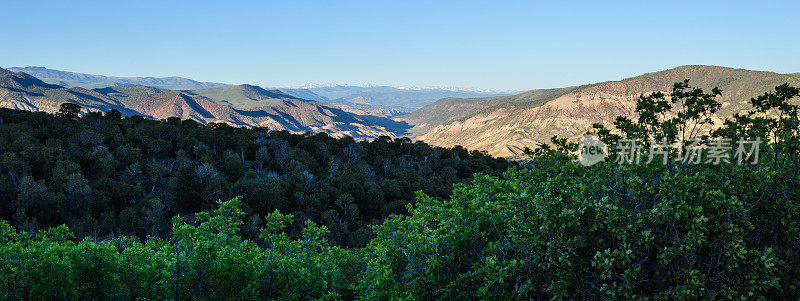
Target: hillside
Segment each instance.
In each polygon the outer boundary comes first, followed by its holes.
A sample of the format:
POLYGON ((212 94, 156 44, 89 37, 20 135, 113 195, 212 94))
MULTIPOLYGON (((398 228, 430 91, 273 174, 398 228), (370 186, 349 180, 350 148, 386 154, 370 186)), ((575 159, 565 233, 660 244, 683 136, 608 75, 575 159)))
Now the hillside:
POLYGON ((717 86, 724 91, 720 101, 724 104, 717 117, 725 117, 749 107, 747 102, 750 98, 770 90, 781 83, 800 84, 800 74, 785 74, 710 66, 682 66, 676 68, 621 80, 581 86, 551 97, 537 100, 501 103, 479 111, 473 114, 441 124, 418 138, 429 143, 444 146, 461 145, 470 149, 485 150, 494 155, 509 156, 519 154, 524 147, 534 147, 540 143, 548 142, 551 136, 575 137, 584 133, 596 122, 610 124, 618 116, 633 116, 636 98, 641 94, 657 91, 667 92, 674 82, 689 79, 692 86, 707 89, 717 86))
POLYGON ((82 106, 84 112, 118 110, 126 116, 139 115, 159 119, 174 117, 185 119, 192 119, 204 124, 212 122, 221 122, 244 127, 263 127, 275 130, 286 130, 297 133, 310 132, 324 132, 337 137, 346 135, 359 138, 402 135, 407 127, 404 123, 393 121, 387 118, 359 115, 347 112, 335 106, 296 98, 276 90, 266 90, 256 86, 245 85, 188 91, 180 91, 136 85, 117 86, 91 90, 77 87, 65 88, 49 84, 27 74, 13 72, 0 68, 0 107, 32 111, 57 112, 61 103, 70 102, 82 106))
POLYGON ((58 110, 60 104, 64 102, 71 102, 82 106, 87 111, 106 111, 112 109, 116 109, 126 113, 125 107, 115 99, 104 94, 82 88, 66 88, 56 85, 46 83, 28 74, 15 72, 0 68, 0 108, 6 108, 33 111, 39 111, 54 112, 58 110))
MULTIPOLYGON (((287 94, 297 98, 322 102, 337 102, 358 105, 362 111, 367 112, 374 110, 366 107, 373 107, 380 112, 386 108, 405 112, 416 109, 442 98, 453 97, 483 97, 499 95, 504 93, 463 89, 423 88, 412 88, 381 86, 362 86, 330 85, 328 86, 311 86, 307 88, 269 88, 268 91, 287 94)), ((198 90, 232 86, 224 83, 202 82, 180 77, 128 77, 110 76, 72 72, 32 66, 30 67, 11 67, 7 69, 16 72, 24 72, 49 84, 59 85, 65 87, 78 87, 88 89, 94 89, 125 85, 138 85, 175 90, 198 90)), ((385 116, 379 112, 376 116, 385 116)))
MULTIPOLYGON (((345 111, 360 115, 367 115, 391 118, 397 116, 402 116, 415 110, 411 109, 400 107, 373 105, 351 103, 343 101, 331 101, 329 103, 338 107, 345 111)), ((402 120, 396 120, 402 122, 402 120)))
MULTIPOLYGON (((336 244, 344 246, 363 246, 368 240, 370 226, 392 214, 405 212, 405 205, 413 200, 417 191, 425 191, 441 199, 447 197, 455 184, 468 181, 474 172, 498 175, 512 165, 508 161, 476 152, 470 153, 462 148, 444 149, 402 139, 378 139, 357 141, 350 137, 336 138, 323 134, 307 135, 240 127, 202 126, 189 120, 157 120, 138 118, 121 118, 114 114, 88 114, 75 120, 53 115, 0 108, 0 221, 11 221, 22 229, 31 231, 64 224, 88 231, 77 234, 110 237, 124 233, 141 237, 166 235, 172 215, 192 216, 204 208, 211 208, 218 200, 241 196, 253 218, 262 218, 278 209, 302 214, 302 218, 326 224, 332 231, 336 244)), ((174 104, 191 103, 190 96, 182 93, 161 92, 158 97, 168 109, 180 108, 174 104)), ((140 86, 125 86, 116 93, 139 94, 147 89, 140 86)), ((0 245, 3 245, 4 232, 0 231, 0 245)))
POLYGON ((481 97, 503 95, 503 93, 460 89, 424 88, 410 88, 383 86, 349 86, 333 85, 331 86, 315 86, 304 88, 307 90, 319 95, 327 98, 332 101, 339 101, 365 105, 378 106, 385 106, 396 107, 403 110, 416 109, 432 103, 440 99, 450 97, 481 97))
POLYGON ((394 136, 399 136, 405 133, 407 126, 403 123, 377 116, 355 114, 344 110, 334 105, 297 98, 278 90, 268 90, 252 85, 238 85, 234 86, 198 90, 186 91, 188 95, 203 97, 210 99, 217 103, 235 108, 236 115, 233 119, 241 121, 250 126, 259 126, 274 129, 285 129, 295 132, 325 132, 338 137, 346 135, 357 137, 375 137, 383 135, 394 136))
POLYGON ((513 102, 522 102, 526 101, 535 102, 543 100, 563 93, 572 88, 557 88, 555 89, 541 89, 533 90, 519 94, 476 98, 444 98, 405 115, 394 117, 395 120, 405 122, 414 126, 408 131, 412 134, 419 135, 426 133, 438 125, 453 120, 465 117, 479 111, 502 103, 513 102))
POLYGON ((326 97, 317 94, 307 89, 297 88, 275 88, 278 90, 282 91, 282 92, 298 98, 322 102, 328 102, 331 100, 326 97))
POLYGON ((195 90, 191 91, 192 94, 200 95, 218 101, 226 103, 238 108, 244 108, 261 107, 278 105, 283 101, 302 101, 306 100, 288 94, 278 90, 268 90, 252 85, 245 84, 241 85, 195 90))
MULTIPOLYGON (((405 139, 363 140, 220 126, 198 126, 195 121, 162 121, 95 114, 73 119, 46 114, 0 109, 0 205, 0 300, 124 300, 128 299, 257 300, 530 300, 548 299, 699 300, 733 299, 796 300, 800 296, 799 219, 800 146, 800 119, 795 115, 786 119, 788 126, 762 146, 759 164, 697 164, 693 163, 621 165, 608 160, 587 167, 558 152, 544 152, 521 165, 458 147, 447 149, 405 139)), ((800 88, 789 89, 773 103, 795 113, 785 100, 800 95, 800 88)), ((652 128, 649 135, 667 128, 652 128)), ((742 121, 746 129, 755 122, 742 121)))
POLYGON ((43 67, 11 67, 7 69, 16 72, 23 72, 33 76, 49 84, 54 84, 66 87, 79 87, 89 89, 102 88, 120 85, 140 85, 177 90, 189 90, 210 88, 228 86, 228 84, 208 82, 200 82, 185 78, 179 77, 166 77, 162 78, 152 77, 123 77, 89 74, 72 72, 50 69, 43 67))

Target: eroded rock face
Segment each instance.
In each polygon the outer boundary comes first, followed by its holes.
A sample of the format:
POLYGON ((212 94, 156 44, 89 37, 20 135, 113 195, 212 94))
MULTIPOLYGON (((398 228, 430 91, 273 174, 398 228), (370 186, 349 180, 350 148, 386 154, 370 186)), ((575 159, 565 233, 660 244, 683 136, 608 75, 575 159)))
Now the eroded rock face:
POLYGON ((247 85, 224 87, 192 91, 178 91, 137 85, 117 86, 92 90, 81 88, 66 88, 49 84, 24 73, 13 72, 0 68, 0 108, 7 108, 31 111, 58 112, 61 103, 70 102, 80 105, 84 112, 118 110, 127 116, 136 114, 158 119, 177 117, 184 119, 192 119, 204 124, 212 122, 223 122, 234 126, 253 127, 264 127, 273 130, 285 130, 297 133, 310 132, 324 132, 337 137, 350 136, 357 138, 369 138, 381 136, 395 137, 405 130, 404 124, 380 116, 364 116, 345 111, 336 106, 297 98, 277 91, 271 91, 247 85), (232 103, 227 99, 236 99, 236 104, 232 103))
POLYGON ((691 86, 709 90, 715 86, 724 90, 720 100, 723 106, 716 117, 718 121, 735 113, 750 109, 748 100, 781 84, 800 85, 800 74, 783 74, 709 66, 685 66, 623 80, 583 86, 568 91, 543 103, 525 102, 513 102, 503 103, 483 110, 470 116, 439 125, 418 138, 430 144, 442 146, 461 145, 469 149, 485 150, 496 156, 512 156, 520 154, 525 147, 533 148, 541 143, 547 143, 553 135, 576 139, 590 129, 593 123, 602 123, 610 127, 617 116, 634 117, 636 99, 639 95, 659 91, 669 93, 674 82, 690 79, 691 86))

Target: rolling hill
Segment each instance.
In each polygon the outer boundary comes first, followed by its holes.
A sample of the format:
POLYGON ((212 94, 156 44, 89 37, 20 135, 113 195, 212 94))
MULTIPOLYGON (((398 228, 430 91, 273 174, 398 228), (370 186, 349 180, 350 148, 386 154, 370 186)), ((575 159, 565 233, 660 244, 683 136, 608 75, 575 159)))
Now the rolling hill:
MULTIPOLYGON (((519 154, 524 147, 532 147, 549 140, 550 136, 576 137, 584 133, 595 122, 610 124, 618 116, 634 115, 635 100, 640 94, 658 91, 668 92, 674 82, 689 78, 692 86, 708 89, 717 86, 723 89, 723 107, 717 118, 722 118, 749 108, 746 100, 786 82, 800 86, 800 74, 786 74, 711 66, 694 65, 679 67, 626 79, 566 88, 532 90, 514 95, 494 95, 488 91, 404 88, 381 86, 312 86, 294 89, 265 89, 252 85, 229 85, 180 90, 142 85, 120 85, 89 90, 81 87, 60 87, 27 74, 0 69, 0 107, 37 111, 55 112, 63 101, 81 105, 87 111, 105 111, 116 108, 126 115, 137 114, 154 118, 180 117, 193 119, 203 123, 223 122, 238 126, 259 127, 296 132, 325 132, 335 136, 350 135, 355 137, 398 136, 409 134, 434 145, 445 146, 461 145, 470 149, 485 150, 494 155, 511 156, 519 154)), ((88 76, 60 71, 59 76, 74 75, 79 79, 88 76)))
POLYGON ((46 83, 25 73, 14 72, 0 68, 0 107, 32 111, 57 112, 61 103, 70 102, 83 106, 83 112, 117 110, 126 115, 139 115, 159 119, 174 117, 196 120, 201 123, 220 122, 246 127, 261 127, 298 133, 307 132, 324 132, 334 136, 347 135, 358 138, 365 138, 381 136, 398 136, 404 134, 407 126, 403 123, 381 117, 360 115, 347 112, 335 106, 319 102, 300 99, 276 90, 266 90, 256 86, 246 85, 182 91, 138 85, 123 85, 90 90, 78 87, 66 88, 46 83))
POLYGON ((366 85, 360 86, 345 86, 339 85, 313 86, 303 88, 332 101, 338 101, 356 104, 376 106, 394 107, 401 110, 412 110, 417 109, 443 98, 452 97, 484 97, 489 96, 506 95, 503 93, 488 91, 461 89, 425 88, 399 87, 366 85))
POLYGON ((105 111, 112 109, 118 109, 122 112, 127 112, 131 114, 130 110, 125 110, 124 106, 115 99, 96 91, 76 87, 68 88, 46 83, 28 74, 15 72, 0 68, 0 107, 21 110, 54 112, 58 110, 61 103, 66 102, 75 103, 87 109, 96 111, 100 110, 105 111))
POLYGON ((414 126, 408 131, 414 135, 421 135, 429 131, 438 125, 449 121, 465 117, 484 109, 500 104, 510 102, 537 102, 563 93, 572 88, 557 88, 555 89, 541 89, 533 90, 519 94, 489 97, 473 98, 444 98, 423 107, 408 114, 399 116, 392 118, 398 121, 406 122, 414 126))
POLYGON ((268 90, 257 86, 246 84, 241 85, 205 89, 194 90, 189 93, 210 98, 233 106, 239 108, 266 107, 280 104, 284 101, 305 101, 307 100, 290 95, 279 90, 268 90))
POLYGON ((11 67, 7 69, 16 72, 23 72, 39 79, 47 83, 58 85, 65 87, 78 87, 88 89, 102 88, 121 85, 139 85, 176 90, 189 90, 210 88, 228 86, 228 84, 207 82, 200 82, 185 78, 179 77, 166 77, 162 78, 152 77, 124 77, 97 75, 56 70, 43 67, 11 67))
POLYGON ((331 102, 328 98, 317 94, 307 89, 297 88, 274 88, 292 96, 303 99, 316 101, 323 102, 331 102))
POLYGON ((285 129, 296 132, 325 132, 335 136, 349 135, 355 137, 375 137, 383 135, 394 136, 400 136, 404 134, 408 126, 404 123, 378 116, 355 114, 331 104, 307 100, 295 97, 278 90, 268 90, 252 85, 238 85, 218 88, 185 91, 189 95, 205 97, 214 101, 219 104, 224 104, 234 108, 239 114, 236 119, 245 121, 250 126, 259 126, 274 129, 285 129))
MULTIPOLYGON (((386 86, 311 85, 303 88, 269 88, 265 90, 275 93, 281 93, 297 98, 335 104, 344 110, 356 114, 364 114, 385 117, 397 116, 414 110, 442 98, 451 97, 477 97, 506 95, 498 92, 466 89, 394 87, 386 86)), ((181 77, 168 77, 164 78, 150 77, 125 77, 98 75, 57 70, 41 67, 9 67, 10 71, 26 73, 48 83, 70 88, 96 89, 124 85, 137 85, 174 90, 201 90, 234 86, 226 83, 201 82, 181 77)), ((242 100, 248 104, 247 95, 243 95, 244 99, 229 99, 233 103, 242 100)), ((225 93, 224 90, 211 90, 207 93, 225 93)), ((275 98, 287 97, 280 95, 275 98)))
MULTIPOLYGON (((508 101, 485 108, 469 115, 444 122, 418 138, 430 144, 444 146, 461 145, 470 149, 485 150, 494 155, 511 156, 519 154, 524 147, 534 147, 540 143, 547 142, 554 135, 565 137, 576 137, 583 134, 596 122, 611 124, 617 116, 634 116, 635 100, 640 94, 658 91, 668 92, 674 82, 689 79, 692 86, 707 89, 717 86, 723 90, 721 101, 723 106, 718 115, 718 119, 749 108, 748 99, 771 90, 779 84, 786 83, 800 86, 800 74, 786 74, 711 66, 694 65, 679 67, 626 79, 568 88, 552 96, 524 101, 508 101)), ((534 90, 514 96, 521 98, 534 90)))
MULTIPOLYGON (((369 115, 390 118, 397 116, 401 116, 412 112, 414 110, 400 107, 373 105, 358 104, 341 101, 330 101, 329 103, 351 113, 362 115, 369 115)), ((402 122, 401 120, 397 120, 402 122)))

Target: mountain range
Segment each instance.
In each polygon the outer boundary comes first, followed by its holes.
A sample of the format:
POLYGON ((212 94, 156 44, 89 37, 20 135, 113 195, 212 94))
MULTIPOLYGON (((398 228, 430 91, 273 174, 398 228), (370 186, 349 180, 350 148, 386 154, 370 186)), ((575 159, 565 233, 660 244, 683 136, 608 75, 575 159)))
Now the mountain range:
POLYGON ((92 89, 77 87, 68 88, 48 83, 26 73, 12 71, 0 68, 0 107, 32 111, 58 112, 61 103, 70 102, 82 106, 84 112, 118 110, 125 115, 140 115, 152 118, 163 119, 170 117, 195 120, 201 123, 222 122, 237 126, 258 127, 295 132, 325 132, 335 136, 349 136, 360 138, 403 135, 407 126, 403 123, 382 117, 350 113, 334 105, 298 98, 277 90, 267 90, 253 85, 242 85, 193 90, 176 90, 138 85, 123 85, 92 89))
POLYGON ((688 78, 692 86, 709 90, 716 86, 724 90, 720 100, 723 106, 715 118, 719 120, 750 108, 747 100, 784 83, 800 86, 800 73, 789 74, 701 65, 688 65, 625 79, 572 87, 532 90, 512 95, 502 95, 498 92, 432 88, 411 88, 380 86, 340 86, 332 85, 266 89, 252 85, 232 85, 200 82, 181 78, 126 78, 137 85, 121 85, 89 89, 120 77, 106 77, 59 71, 38 67, 12 68, 26 73, 0 69, 0 107, 37 111, 55 112, 63 101, 81 105, 88 111, 116 109, 127 115, 137 114, 154 118, 180 117, 205 123, 223 122, 239 126, 255 126, 295 132, 324 132, 337 136, 349 135, 360 138, 409 135, 434 145, 447 146, 461 145, 469 149, 484 150, 493 155, 511 157, 519 155, 525 147, 533 147, 546 142, 554 135, 576 139, 597 122, 610 125, 617 116, 633 117, 637 96, 657 91, 668 92, 674 83, 688 78), (54 83, 85 86, 62 87, 54 83))
MULTIPOLYGON (((485 90, 462 88, 430 87, 398 87, 371 85, 318 85, 310 84, 303 87, 295 88, 269 88, 269 90, 278 90, 295 97, 303 99, 336 104, 354 113, 363 112, 371 114, 393 116, 406 113, 446 97, 473 97, 506 95, 507 93, 485 90), (398 114, 391 115, 391 111, 398 114)), ((206 82, 201 82, 181 77, 125 77, 98 75, 57 70, 35 66, 33 67, 8 67, 10 71, 27 73, 47 83, 72 88, 96 89, 122 85, 139 85, 174 90, 193 90, 226 87, 233 84, 206 82)))
POLYGON ((408 114, 398 116, 392 119, 413 125, 409 132, 414 135, 421 135, 429 131, 438 125, 449 121, 465 117, 480 110, 504 103, 509 102, 536 101, 545 99, 563 93, 571 88, 557 88, 555 89, 540 89, 528 91, 520 94, 491 97, 471 98, 456 98, 452 97, 444 98, 423 107, 408 114))
POLYGON ((124 77, 97 75, 64 71, 45 68, 45 67, 32 66, 30 67, 11 67, 7 69, 16 72, 23 72, 33 76, 47 83, 70 88, 77 87, 88 89, 102 88, 121 85, 140 85, 161 88, 176 90, 188 90, 212 88, 228 86, 228 84, 208 82, 200 82, 185 78, 179 77, 165 77, 161 78, 153 77, 124 77))
POLYGON ((785 83, 800 87, 800 73, 788 74, 700 65, 688 65, 616 81, 611 81, 569 88, 546 90, 534 90, 515 95, 490 98, 442 99, 407 116, 396 118, 414 125, 413 131, 423 134, 417 138, 428 143, 443 146, 461 145, 467 148, 487 151, 491 154, 501 156, 514 156, 520 154, 525 147, 534 147, 541 143, 546 143, 554 135, 569 138, 575 138, 585 133, 596 122, 609 126, 619 116, 633 117, 637 96, 657 91, 669 92, 674 82, 690 79, 690 85, 707 91, 716 86, 724 91, 721 97, 722 107, 716 116, 716 120, 750 109, 748 99, 772 90, 778 85, 785 83), (433 124, 442 120, 446 120, 431 128, 428 123, 433 124), (458 114, 448 113, 456 110, 458 114))
MULTIPOLYGON (((459 97, 464 98, 506 95, 507 93, 470 89, 432 88, 395 87, 387 86, 365 85, 326 85, 322 86, 310 85, 300 89, 312 92, 317 95, 325 97, 328 100, 319 100, 322 101, 335 101, 363 105, 393 107, 403 111, 415 110, 443 98, 452 97, 459 97)), ((295 92, 280 89, 294 95, 295 92)))

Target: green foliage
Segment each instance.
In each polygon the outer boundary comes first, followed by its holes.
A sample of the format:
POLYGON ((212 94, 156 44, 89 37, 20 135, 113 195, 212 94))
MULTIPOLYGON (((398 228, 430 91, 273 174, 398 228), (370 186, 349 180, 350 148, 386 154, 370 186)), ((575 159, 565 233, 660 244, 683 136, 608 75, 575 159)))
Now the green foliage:
POLYGON ((44 113, 5 110, 0 111, 0 217, 24 232, 66 224, 80 237, 90 236, 98 238, 126 235, 144 238, 150 235, 166 238, 170 227, 169 217, 182 213, 194 213, 214 208, 216 200, 242 196, 242 210, 247 222, 242 234, 245 238, 256 238, 263 216, 276 210, 298 216, 288 231, 293 238, 300 237, 302 224, 309 219, 329 227, 333 244, 352 247, 365 245, 371 237, 370 227, 414 199, 414 191, 421 190, 441 200, 448 197, 454 184, 470 180, 472 173, 481 172, 498 175, 513 164, 478 152, 468 152, 462 148, 444 149, 404 139, 377 139, 373 141, 356 141, 350 137, 338 139, 324 134, 298 135, 261 129, 237 128, 222 124, 201 125, 194 121, 175 118, 159 121, 135 117, 121 118, 121 113, 87 114, 81 118, 60 118, 44 113), (336 203, 346 196, 347 203, 336 203))
POLYGON ((776 86, 774 91, 766 92, 760 96, 750 99, 753 109, 744 114, 736 114, 731 118, 725 120, 724 126, 715 131, 715 135, 734 139, 747 138, 751 139, 759 138, 771 143, 776 156, 780 155, 784 156, 797 154, 800 149, 800 117, 798 117, 798 106, 794 100, 800 93, 800 89, 786 84, 776 86))
POLYGON ((376 237, 369 246, 368 265, 358 285, 359 292, 368 299, 406 298, 411 299, 539 299, 543 298, 684 299, 732 298, 762 296, 798 296, 795 285, 799 280, 796 239, 800 233, 800 205, 796 201, 798 191, 790 182, 797 178, 796 171, 788 174, 736 165, 704 169, 691 173, 670 173, 665 169, 638 166, 624 167, 603 163, 588 168, 546 157, 532 159, 531 167, 511 170, 502 179, 479 175, 471 185, 461 185, 455 190, 451 201, 440 201, 423 196, 409 210, 412 215, 392 217, 376 228, 376 237))
POLYGON ((168 241, 152 237, 143 242, 132 238, 122 238, 98 241, 87 238, 76 243, 72 234, 63 226, 44 231, 34 236, 18 235, 4 222, 0 224, 4 239, 0 247, 0 298, 5 299, 225 299, 250 300, 273 299, 289 300, 342 298, 353 295, 348 285, 346 275, 354 275, 353 267, 358 267, 357 260, 345 250, 330 246, 325 238, 326 228, 308 221, 303 231, 305 238, 293 240, 281 230, 291 219, 277 212, 267 216, 268 224, 276 227, 269 230, 263 241, 244 240, 239 234, 243 213, 240 198, 220 203, 213 213, 198 213, 199 224, 194 226, 183 223, 177 217, 173 222, 173 235, 168 241))
MULTIPOLYGON (((477 173, 471 182, 457 183, 448 200, 431 194, 444 193, 436 186, 419 186, 414 203, 400 199, 410 186, 402 181, 388 181, 386 186, 356 184, 379 173, 401 177, 411 171, 386 167, 393 161, 364 151, 371 145, 405 148, 413 143, 385 138, 362 144, 345 143, 340 155, 331 157, 331 149, 305 140, 266 143, 256 148, 284 159, 266 163, 289 173, 288 180, 277 174, 244 176, 247 181, 266 185, 248 190, 245 184, 237 187, 251 195, 289 195, 304 206, 319 206, 323 193, 311 189, 321 181, 314 168, 321 169, 346 191, 332 200, 317 223, 298 210, 287 215, 273 208, 261 217, 248 214, 252 208, 244 196, 214 203, 213 211, 202 211, 191 218, 173 217, 170 235, 97 239, 76 235, 63 225, 43 230, 15 229, 7 222, 0 222, 0 299, 353 299, 376 300, 407 299, 635 299, 685 300, 708 299, 797 299, 800 295, 800 202, 798 163, 796 109, 791 102, 800 91, 786 85, 753 100, 755 114, 728 121, 714 134, 729 137, 761 137, 771 142, 763 148, 769 153, 756 165, 619 164, 603 162, 587 167, 572 161, 576 144, 554 137, 552 146, 529 151, 534 156, 523 166, 510 168, 502 177, 477 173), (329 243, 354 225, 359 229, 347 238, 369 242, 363 248, 342 248, 329 243), (363 211, 384 211, 389 217, 379 223, 363 225, 363 211), (270 188, 270 181, 296 181, 295 192, 270 188), (359 201, 363 196, 394 201, 381 209, 359 201), (347 165, 367 159, 375 161, 370 165, 347 165), (321 162, 312 158, 327 158, 329 164, 313 167, 321 162), (383 170, 370 170, 368 166, 384 166, 383 170), (342 165, 365 172, 352 173, 342 165)), ((668 119, 654 112, 676 112, 662 94, 642 97, 644 120, 627 122, 640 130, 629 134, 650 137, 677 138, 691 124, 707 124, 706 114, 716 107, 713 100, 718 91, 707 94, 676 83, 676 102, 691 104, 668 119)), ((179 173, 192 188, 180 192, 201 198, 220 194, 207 185, 224 185, 226 174, 211 163, 234 159, 228 151, 215 159, 207 145, 176 153, 179 173), (190 156, 203 164, 188 164, 190 156)), ((55 181, 76 195, 91 201, 99 193, 82 191, 81 168, 54 159, 50 165, 55 181)), ((11 161, 3 167, 8 179, 16 178, 28 192, 40 190, 24 163, 25 154, 3 156, 11 161)), ((136 165, 125 168, 125 184, 161 177, 161 173, 145 176, 136 165)), ((446 173, 422 168, 415 172, 456 179, 471 169, 457 167, 446 173)), ((154 213, 164 206, 162 199, 150 198, 145 206, 147 219, 167 219, 154 213)), ((601 137, 612 139, 628 133, 622 127, 617 134, 601 127, 594 128, 601 137)), ((470 155, 460 147, 447 154, 457 161, 470 155)), ((35 198, 41 191, 18 198, 21 205, 35 198)), ((123 151, 136 157, 135 147, 123 151)))
MULTIPOLYGON (((673 86, 669 101, 662 92, 654 92, 646 96, 641 94, 636 104, 637 122, 632 121, 626 117, 618 117, 614 124, 625 136, 631 139, 636 138, 674 143, 678 141, 685 141, 697 138, 709 130, 703 126, 714 124, 712 117, 722 106, 716 98, 722 95, 722 91, 715 87, 711 93, 705 93, 702 89, 690 87, 688 79, 681 82, 676 82, 673 86)), ((595 126, 596 129, 602 129, 602 127, 595 126)))
POLYGON ((79 105, 71 103, 63 103, 60 105, 59 114, 71 120, 77 119, 79 115, 81 108, 79 105))

